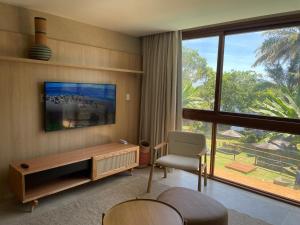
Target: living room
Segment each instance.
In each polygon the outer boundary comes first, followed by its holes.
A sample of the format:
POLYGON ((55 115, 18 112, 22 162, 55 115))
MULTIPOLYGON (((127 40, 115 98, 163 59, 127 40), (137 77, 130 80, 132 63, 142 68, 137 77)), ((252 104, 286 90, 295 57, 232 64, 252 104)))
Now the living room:
POLYGON ((154 224, 287 225, 300 224, 300 81, 300 0, 265 0, 261 1, 227 0, 223 1, 191 0, 142 1, 134 0, 116 1, 0 0, 0 98, 2 105, 0 113, 0 224, 54 224, 154 224))

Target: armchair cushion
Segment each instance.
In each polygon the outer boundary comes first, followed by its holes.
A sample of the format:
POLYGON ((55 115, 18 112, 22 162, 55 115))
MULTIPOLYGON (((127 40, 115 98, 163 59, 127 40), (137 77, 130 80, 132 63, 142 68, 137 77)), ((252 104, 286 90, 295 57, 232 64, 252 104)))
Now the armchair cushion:
POLYGON ((163 156, 157 159, 156 162, 158 164, 166 167, 178 169, 193 171, 197 171, 199 168, 199 159, 197 158, 195 158, 183 156, 171 154, 168 155, 164 156, 163 156))

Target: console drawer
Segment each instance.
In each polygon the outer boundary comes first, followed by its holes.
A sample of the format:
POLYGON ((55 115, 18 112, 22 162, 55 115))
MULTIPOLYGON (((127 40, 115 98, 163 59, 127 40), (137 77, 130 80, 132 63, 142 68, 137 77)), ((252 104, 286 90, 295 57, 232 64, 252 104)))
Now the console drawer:
POLYGON ((125 171, 134 167, 138 166, 139 156, 139 152, 138 148, 134 148, 129 150, 117 152, 112 153, 93 157, 93 166, 92 179, 95 180, 114 174, 123 171, 125 171))

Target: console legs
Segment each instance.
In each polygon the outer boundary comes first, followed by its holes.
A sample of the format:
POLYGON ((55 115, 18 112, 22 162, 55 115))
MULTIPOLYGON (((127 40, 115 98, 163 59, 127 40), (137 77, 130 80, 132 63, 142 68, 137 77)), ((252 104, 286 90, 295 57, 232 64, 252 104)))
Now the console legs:
POLYGON ((132 176, 133 174, 132 175, 133 169, 132 167, 131 169, 127 170, 129 171, 129 175, 132 176))
POLYGON ((33 200, 31 203, 31 213, 34 209, 35 208, 38 206, 38 200, 33 200))

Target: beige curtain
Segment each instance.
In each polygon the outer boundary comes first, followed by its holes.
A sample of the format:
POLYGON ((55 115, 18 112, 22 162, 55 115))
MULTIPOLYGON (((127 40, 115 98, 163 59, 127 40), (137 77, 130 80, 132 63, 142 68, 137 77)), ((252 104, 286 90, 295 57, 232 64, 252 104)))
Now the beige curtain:
POLYGON ((181 56, 181 31, 158 34, 144 37, 143 38, 143 69, 144 71, 142 85, 141 110, 140 129, 140 140, 146 140, 150 142, 150 146, 152 147, 161 142, 166 140, 168 131, 177 129, 181 129, 181 56))

